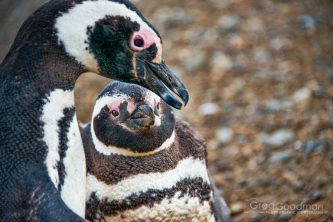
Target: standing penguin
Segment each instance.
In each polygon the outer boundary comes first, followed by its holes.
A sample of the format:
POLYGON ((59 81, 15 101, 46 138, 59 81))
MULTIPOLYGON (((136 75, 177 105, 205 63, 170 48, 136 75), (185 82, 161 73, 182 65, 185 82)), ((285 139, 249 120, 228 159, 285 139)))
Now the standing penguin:
POLYGON ((114 82, 105 88, 97 99, 93 112, 92 123, 84 128, 82 135, 86 155, 87 167, 87 203, 86 218, 91 221, 229 221, 229 211, 223 199, 219 198, 211 183, 206 166, 206 151, 204 139, 186 123, 174 117, 172 109, 152 92, 136 85, 119 82, 114 82))
POLYGON ((162 58, 162 44, 159 34, 128 0, 53 0, 48 2, 27 19, 20 29, 10 50, 0 67, 0 217, 0 221, 82 221, 85 213, 85 201, 86 167, 83 147, 76 118, 73 92, 76 79, 83 73, 88 71, 97 73, 106 77, 139 84, 150 89, 159 95, 169 104, 177 108, 181 108, 181 103, 171 92, 175 92, 185 103, 189 100, 187 90, 180 80, 168 69, 162 58))

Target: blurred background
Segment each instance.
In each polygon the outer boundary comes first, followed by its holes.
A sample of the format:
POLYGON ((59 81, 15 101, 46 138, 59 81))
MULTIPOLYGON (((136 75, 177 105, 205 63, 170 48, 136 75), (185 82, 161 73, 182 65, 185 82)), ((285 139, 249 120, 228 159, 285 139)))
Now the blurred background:
MULTIPOLYGON (((191 0, 187 1, 171 0, 158 1, 150 0, 135 0, 135 4, 160 32, 164 43, 164 59, 178 73, 189 88, 191 98, 189 104, 177 114, 190 123, 197 130, 203 134, 207 141, 209 167, 219 189, 231 209, 233 221, 333 221, 333 2, 329 0, 191 0)), ((20 26, 27 17, 45 1, 41 0, 0 0, 0 61, 4 58, 20 26)), ((76 100, 78 108, 78 117, 81 122, 89 122, 96 95, 108 81, 94 74, 84 74, 79 80, 76 90, 76 100)))

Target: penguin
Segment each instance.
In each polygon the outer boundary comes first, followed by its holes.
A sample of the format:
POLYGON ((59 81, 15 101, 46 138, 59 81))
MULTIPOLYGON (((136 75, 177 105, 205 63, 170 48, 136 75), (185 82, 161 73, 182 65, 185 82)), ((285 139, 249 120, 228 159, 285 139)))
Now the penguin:
POLYGON ((92 72, 110 78, 141 85, 152 90, 170 105, 178 109, 187 102, 189 97, 186 88, 179 78, 169 69, 162 57, 162 39, 156 30, 128 0, 54 0, 46 3, 25 21, 18 33, 10 50, 0 66, 0 196, 0 221, 83 221, 85 210, 86 165, 82 141, 77 121, 74 102, 74 85, 81 73, 92 72))
POLYGON ((191 128, 189 124, 175 117, 171 108, 154 93, 140 86, 116 81, 108 85, 97 98, 92 117, 91 124, 86 125, 81 132, 86 155, 87 169, 87 191, 86 220, 91 221, 229 221, 229 210, 224 201, 219 196, 208 174, 206 163, 206 149, 205 142, 201 135, 191 128))

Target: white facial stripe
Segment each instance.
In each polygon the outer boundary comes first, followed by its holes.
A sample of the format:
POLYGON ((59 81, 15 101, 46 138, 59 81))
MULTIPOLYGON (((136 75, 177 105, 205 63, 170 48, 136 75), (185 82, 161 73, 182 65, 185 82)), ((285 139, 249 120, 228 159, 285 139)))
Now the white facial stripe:
MULTIPOLYGON (((151 105, 151 106, 155 107, 158 105, 156 104, 161 102, 161 98, 157 95, 151 91, 149 90, 147 90, 145 94, 145 101, 146 103, 151 105)), ((161 117, 156 115, 155 116, 155 122, 154 126, 157 127, 161 125, 161 117)))
POLYGON ((111 217, 105 217, 106 221, 165 221, 206 221, 211 222, 215 221, 214 216, 211 211, 210 204, 208 201, 200 202, 199 198, 195 197, 191 197, 187 194, 180 198, 180 191, 175 196, 171 198, 167 198, 163 199, 159 204, 155 204, 151 207, 146 206, 142 206, 134 210, 127 210, 115 216, 111 217))
POLYGON ((64 164, 66 171, 66 175, 61 193, 61 197, 67 205, 71 207, 72 210, 80 216, 83 217, 85 216, 85 203, 86 181, 86 165, 85 158, 82 141, 80 133, 78 126, 76 114, 73 119, 70 125, 69 131, 67 136, 68 140, 67 144, 68 148, 66 155, 64 159, 64 164), (73 191, 75 191, 75 195, 73 195, 73 191))
POLYGON ((58 122, 64 115, 62 111, 66 108, 74 106, 74 95, 73 91, 65 91, 61 89, 57 89, 50 93, 50 94, 45 101, 46 104, 44 105, 41 120, 44 124, 43 128, 44 132, 44 137, 43 139, 48 147, 48 151, 45 163, 47 167, 49 175, 51 179, 56 188, 58 186, 59 180, 58 172, 57 167, 57 163, 60 159, 58 147, 59 145, 58 129, 59 131, 58 122))
MULTIPOLYGON (((149 104, 154 104, 154 106, 156 106, 158 102, 159 103, 161 102, 161 98, 158 95, 151 91, 147 90, 145 97, 146 98, 146 102, 149 104)), ((158 127, 159 126, 161 125, 161 117, 155 115, 155 122, 154 126, 158 127)))
POLYGON ((88 41, 87 29, 89 26, 93 27, 95 26, 95 22, 104 18, 108 15, 113 16, 129 17, 133 22, 137 22, 140 26, 140 30, 146 29, 153 31, 146 22, 145 23, 137 13, 129 9, 123 4, 116 2, 105 0, 99 0, 95 1, 86 1, 76 5, 66 13, 57 18, 55 26, 57 30, 58 39, 64 46, 67 53, 76 58, 77 61, 83 64, 92 71, 98 72, 98 64, 93 54, 89 53, 85 48, 88 47, 87 41, 88 41))
MULTIPOLYGON (((77 120, 75 115, 70 126, 68 136, 68 149, 64 161, 66 175, 61 194, 62 198, 69 208, 79 215, 84 217, 85 213, 85 205, 86 171, 85 159, 83 147, 77 120), (77 193, 73 196, 73 192, 77 193)), ((44 132, 44 140, 48 148, 48 151, 45 162, 51 180, 57 189, 59 182, 59 176, 57 166, 58 161, 60 160, 59 151, 59 130, 58 121, 64 117, 63 109, 74 107, 74 91, 67 91, 60 89, 55 89, 45 100, 45 106, 44 104, 41 120, 44 124, 43 128, 44 132)))
POLYGON ((110 155, 121 155, 126 156, 137 157, 148 156, 159 152, 166 149, 170 148, 173 143, 174 143, 175 139, 175 131, 173 131, 172 135, 159 147, 153 150, 153 151, 142 153, 135 152, 128 150, 127 149, 114 146, 107 146, 98 139, 94 131, 93 124, 91 124, 91 132, 94 145, 95 145, 95 149, 101 154, 109 156, 110 155))
POLYGON ((203 178, 204 182, 210 183, 207 172, 205 161, 196 159, 191 157, 180 161, 177 166, 173 169, 163 173, 152 173, 135 175, 127 178, 114 185, 108 185, 103 182, 98 180, 95 176, 88 174, 87 178, 88 186, 88 197, 92 192, 96 192, 96 194, 99 199, 106 198, 110 201, 115 200, 119 201, 124 199, 128 197, 133 194, 141 192, 145 192, 149 189, 154 189, 161 190, 171 188, 178 182, 186 178, 193 179, 198 177, 203 178))
POLYGON ((161 117, 156 115, 155 116, 155 121, 154 125, 155 127, 159 127, 161 124, 161 117))
POLYGON ((146 90, 145 97, 145 101, 149 104, 153 105, 159 103, 157 102, 161 102, 161 98, 156 94, 153 92, 149 90, 146 90))

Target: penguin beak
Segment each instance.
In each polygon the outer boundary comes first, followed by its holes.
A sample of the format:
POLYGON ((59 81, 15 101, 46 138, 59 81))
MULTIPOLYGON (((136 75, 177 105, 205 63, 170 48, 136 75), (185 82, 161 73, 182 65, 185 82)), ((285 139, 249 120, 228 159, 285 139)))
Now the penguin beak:
POLYGON ((185 86, 182 82, 166 65, 163 60, 160 64, 153 63, 147 62, 145 63, 145 67, 143 79, 139 82, 144 86, 154 92, 158 95, 168 104, 173 107, 177 109, 182 109, 182 104, 176 97, 173 93, 180 97, 185 106, 189 99, 189 95, 187 90, 185 86))
POLYGON ((135 109, 130 118, 132 120, 139 126, 142 127, 149 127, 153 126, 155 122, 155 118, 154 109, 150 106, 146 104, 141 104, 143 105, 140 105, 135 109))

